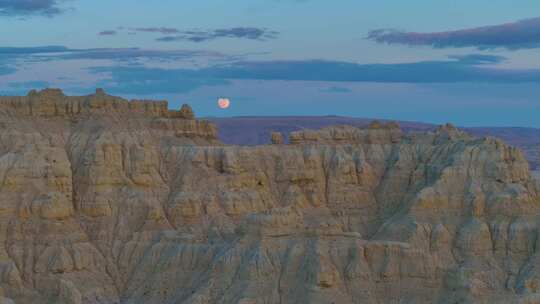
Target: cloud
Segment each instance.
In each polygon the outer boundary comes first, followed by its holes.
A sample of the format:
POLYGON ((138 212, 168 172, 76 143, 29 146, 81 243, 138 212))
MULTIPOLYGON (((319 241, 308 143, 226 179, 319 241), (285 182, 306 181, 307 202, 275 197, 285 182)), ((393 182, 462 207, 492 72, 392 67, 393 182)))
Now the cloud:
MULTIPOLYGON (((63 46, 38 46, 34 47, 0 47, 0 75, 4 75, 11 74, 24 67, 24 69, 31 69, 33 64, 52 62, 51 64, 59 64, 64 61, 71 60, 85 60, 84 66, 97 65, 91 62, 95 60, 107 60, 114 64, 119 64, 135 66, 142 66, 151 64, 174 63, 178 65, 184 65, 191 66, 204 65, 206 66, 211 63, 221 63, 235 61, 244 58, 251 54, 229 55, 215 51, 197 50, 160 50, 133 48, 106 48, 84 49, 73 49, 63 46)), ((99 65, 104 64, 101 61, 99 65)))
MULTIPOLYGON (((219 52, 214 51, 196 50, 158 50, 134 48, 105 48, 83 49, 73 49, 63 46, 39 46, 35 47, 0 47, 0 55, 5 56, 17 57, 34 61, 68 60, 73 59, 105 60, 122 61, 128 61, 134 59, 153 59, 161 61, 189 59, 204 57, 211 58, 228 58, 229 56, 219 52)), ((239 57, 230 56, 231 59, 239 57)))
POLYGON ((162 42, 187 41, 198 43, 213 40, 220 38, 232 38, 253 40, 264 41, 277 38, 278 32, 266 29, 267 28, 243 27, 233 27, 235 28, 218 29, 207 31, 182 31, 180 35, 168 36, 160 37, 155 40, 162 42))
MULTIPOLYGON (((272 80, 295 81, 358 82, 389 83, 475 83, 540 83, 540 70, 505 70, 493 68, 492 64, 504 61, 504 57, 485 55, 477 55, 473 54, 465 56, 453 56, 447 61, 423 61, 414 63, 394 64, 359 64, 348 62, 315 60, 295 61, 261 61, 237 62, 230 64, 197 69, 170 69, 141 67, 115 66, 90 68, 91 73, 102 75, 105 79, 101 85, 114 93, 123 94, 139 94, 184 93, 203 86, 228 85, 231 80, 272 80)), ((335 86, 324 90, 329 93, 346 93, 348 89, 335 86)))
POLYGON ((367 38, 379 43, 396 44, 401 44, 413 46, 422 45, 426 45, 438 48, 450 48, 473 47, 484 50, 489 49, 504 48, 509 50, 526 49, 536 48, 540 47, 540 17, 502 24, 451 31, 425 33, 409 32, 392 29, 379 29, 370 31, 367 38))
POLYGON ((535 70, 522 71, 518 70, 500 70, 487 65, 500 62, 504 57, 485 55, 471 55, 469 56, 456 56, 446 61, 422 61, 413 63, 391 64, 359 64, 348 62, 319 60, 285 61, 240 62, 224 67, 211 67, 204 72, 217 77, 228 79, 292 80, 349 82, 432 83, 467 82, 516 82, 531 81, 538 82, 540 78, 540 73, 535 70))
POLYGON ((159 27, 140 27, 138 28, 131 28, 130 30, 138 32, 148 32, 152 33, 169 34, 173 34, 180 33, 180 30, 176 29, 177 28, 159 27))
POLYGON ((320 90, 320 92, 327 93, 348 93, 352 92, 351 89, 343 87, 333 86, 326 88, 320 90))
MULTIPOLYGON (((22 66, 28 70, 32 70, 32 64, 51 61, 58 62, 73 60, 81 60, 80 69, 85 75, 92 74, 90 78, 103 80, 94 85, 104 87, 116 94, 150 94, 188 92, 202 86, 226 85, 233 80, 323 81, 330 82, 419 83, 503 83, 507 84, 526 83, 540 83, 540 69, 523 69, 497 68, 497 64, 504 62, 506 58, 501 56, 478 54, 458 55, 450 56, 445 60, 438 60, 393 64, 360 64, 352 62, 323 60, 279 60, 259 61, 247 60, 248 55, 233 56, 213 51, 195 50, 155 50, 132 48, 71 49, 64 46, 41 46, 37 47, 0 47, 0 75, 12 73, 22 66), (167 61, 167 65, 160 64, 167 61)), ((336 85, 325 90, 326 93, 346 93, 346 88, 336 85)))
POLYGON ((51 17, 59 14, 64 11, 57 5, 59 1, 55 0, 0 0, 0 15, 9 16, 20 16, 39 15, 51 17))
POLYGON ((458 63, 465 64, 474 65, 489 64, 493 64, 500 63, 506 61, 506 58, 502 56, 491 55, 479 54, 469 54, 465 55, 453 55, 447 56, 451 59, 455 59, 458 63))
POLYGON ((117 31, 115 30, 105 30, 98 33, 99 36, 109 36, 116 35, 117 33, 117 31))
POLYGON ((120 62, 129 62, 140 59, 151 60, 160 62, 177 61, 190 61, 194 59, 217 59, 228 60, 236 57, 230 57, 224 54, 215 51, 195 50, 157 50, 133 48, 103 48, 99 49, 93 49, 71 50, 62 54, 58 54, 53 57, 49 55, 43 57, 58 60, 71 60, 75 59, 98 60, 110 60, 120 62))
POLYGON ((242 38, 254 40, 260 40, 275 39, 279 33, 276 31, 272 31, 265 28, 243 27, 234 27, 236 28, 224 29, 216 29, 209 35, 214 38, 220 38, 224 37, 231 38, 242 38))
POLYGON ((45 53, 55 53, 66 52, 70 50, 70 49, 64 46, 39 46, 35 47, 0 47, 0 55, 25 55, 45 53))
POLYGON ((106 30, 97 34, 103 36, 116 34, 120 31, 126 31, 130 34, 134 34, 138 32, 149 33, 155 33, 165 35, 156 39, 156 41, 165 42, 188 41, 197 43, 209 41, 221 38, 231 38, 264 41, 272 39, 276 39, 279 34, 277 31, 270 30, 266 28, 248 27, 242 27, 224 28, 209 30, 181 30, 176 28, 164 27, 119 27, 118 30, 106 30))
POLYGON ((104 80, 96 85, 104 88, 109 92, 116 94, 136 94, 147 95, 159 93, 161 94, 176 93, 182 93, 191 91, 202 86, 228 85, 229 81, 222 79, 203 77, 196 70, 178 69, 167 69, 139 67, 122 67, 116 66, 114 67, 100 67, 90 68, 89 71, 95 74, 100 74, 104 76, 104 80))

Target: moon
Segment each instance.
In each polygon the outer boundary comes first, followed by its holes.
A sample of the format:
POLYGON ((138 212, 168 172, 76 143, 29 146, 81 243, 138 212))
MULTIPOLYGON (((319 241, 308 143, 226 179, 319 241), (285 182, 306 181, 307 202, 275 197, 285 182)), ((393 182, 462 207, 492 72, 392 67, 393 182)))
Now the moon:
POLYGON ((230 105, 230 100, 227 98, 219 98, 218 101, 218 105, 221 109, 225 109, 229 107, 230 105))

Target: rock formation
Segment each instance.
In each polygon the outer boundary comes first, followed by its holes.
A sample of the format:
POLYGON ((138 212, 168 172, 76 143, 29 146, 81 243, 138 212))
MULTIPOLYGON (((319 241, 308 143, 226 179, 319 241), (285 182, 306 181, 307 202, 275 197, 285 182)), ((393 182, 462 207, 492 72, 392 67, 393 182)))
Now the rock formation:
MULTIPOLYGON (((265 145, 271 143, 271 138, 267 135, 273 132, 280 133, 285 137, 289 137, 290 133, 304 129, 318 130, 335 125, 347 125, 365 129, 374 120, 367 118, 360 118, 329 115, 331 116, 248 116, 226 117, 208 117, 209 121, 215 123, 219 130, 219 140, 227 144, 242 145, 265 145)), ((476 137, 495 137, 503 139, 506 143, 520 148, 529 162, 531 170, 536 171, 540 176, 540 129, 534 128, 512 127, 469 127, 463 130, 476 137)), ((405 133, 434 131, 439 126, 427 123, 408 121, 399 121, 400 128, 405 133)), ((383 120, 383 124, 389 122, 383 120)))
POLYGON ((279 132, 272 132, 271 135, 271 143, 274 144, 279 145, 284 143, 284 139, 282 134, 279 132))
POLYGON ((187 105, 179 111, 170 111, 166 102, 129 101, 98 91, 91 96, 67 97, 61 91, 49 89, 22 97, 0 97, 0 298, 7 303, 333 303, 540 303, 540 188, 530 173, 521 151, 493 138, 475 139, 448 124, 433 132, 404 135, 396 124, 373 124, 368 128, 334 127, 315 132, 307 130, 292 133, 288 144, 248 147, 222 145, 217 139, 214 125, 195 119, 187 105))

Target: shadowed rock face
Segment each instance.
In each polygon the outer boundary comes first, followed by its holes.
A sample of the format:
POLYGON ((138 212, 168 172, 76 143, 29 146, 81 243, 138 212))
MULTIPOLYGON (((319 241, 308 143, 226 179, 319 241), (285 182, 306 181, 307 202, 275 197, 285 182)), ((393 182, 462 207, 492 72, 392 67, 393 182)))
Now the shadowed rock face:
POLYGON ((334 127, 316 131, 302 131, 291 134, 288 145, 277 139, 275 145, 248 147, 226 146, 216 141, 216 131, 212 124, 194 119, 191 109, 168 111, 166 102, 128 101, 98 91, 94 96, 66 97, 60 91, 48 90, 21 97, 0 97, 0 115, 0 296, 22 303, 428 303, 538 303, 540 296, 540 191, 521 152, 494 138, 475 139, 447 124, 435 132, 406 135, 395 124, 377 124, 366 128, 334 127))

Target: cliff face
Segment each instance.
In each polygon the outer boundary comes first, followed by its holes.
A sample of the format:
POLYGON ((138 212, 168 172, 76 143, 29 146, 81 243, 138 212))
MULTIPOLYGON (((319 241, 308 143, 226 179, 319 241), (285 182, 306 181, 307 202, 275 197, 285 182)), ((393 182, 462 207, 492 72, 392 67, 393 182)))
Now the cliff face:
POLYGON ((60 91, 48 90, 21 97, 0 97, 0 267, 0 285, 5 301, 20 303, 430 303, 540 303, 540 191, 521 152, 493 138, 475 139, 447 124, 432 133, 404 135, 397 125, 372 125, 368 128, 337 127, 292 133, 287 146, 275 135, 275 145, 250 147, 226 146, 216 141, 216 131, 212 124, 194 119, 188 106, 179 111, 168 111, 166 102, 126 101, 98 91, 94 96, 66 97, 60 91))
MULTIPOLYGON (((353 117, 333 116, 243 116, 239 117, 209 117, 208 119, 218 127, 220 140, 227 144, 244 145, 263 145, 271 143, 268 133, 280 132, 284 138, 292 132, 304 129, 318 130, 327 127, 338 125, 347 125, 365 129, 374 119, 353 117)), ((463 130, 476 137, 495 137, 503 139, 506 143, 520 148, 529 162, 531 170, 537 170, 540 175, 540 129, 536 128, 510 127, 470 127, 463 130)), ((438 126, 426 123, 407 121, 399 121, 400 127, 406 133, 435 131, 438 126)))

